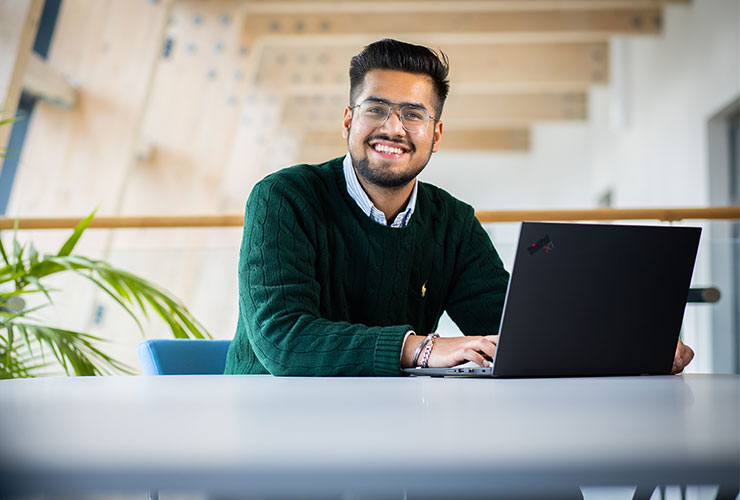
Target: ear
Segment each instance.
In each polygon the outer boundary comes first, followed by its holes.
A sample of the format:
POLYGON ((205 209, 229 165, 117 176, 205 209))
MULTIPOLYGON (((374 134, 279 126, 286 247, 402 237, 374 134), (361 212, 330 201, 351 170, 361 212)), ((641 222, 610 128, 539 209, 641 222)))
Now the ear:
POLYGON ((432 152, 437 152, 443 131, 443 125, 442 121, 435 122, 434 137, 432 149, 432 152))
POLYGON ((344 139, 347 139, 349 135, 349 131, 351 126, 352 114, 352 107, 347 106, 344 111, 344 115, 342 123, 342 135, 344 139))

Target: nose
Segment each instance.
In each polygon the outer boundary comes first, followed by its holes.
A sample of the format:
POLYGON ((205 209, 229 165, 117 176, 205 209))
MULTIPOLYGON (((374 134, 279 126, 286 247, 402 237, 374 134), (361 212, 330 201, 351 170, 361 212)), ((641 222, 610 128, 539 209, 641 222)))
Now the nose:
POLYGON ((406 131, 403 126, 400 116, 400 110, 395 109, 391 109, 390 115, 386 120, 381 127, 382 130, 385 130, 396 135, 405 135, 406 131))

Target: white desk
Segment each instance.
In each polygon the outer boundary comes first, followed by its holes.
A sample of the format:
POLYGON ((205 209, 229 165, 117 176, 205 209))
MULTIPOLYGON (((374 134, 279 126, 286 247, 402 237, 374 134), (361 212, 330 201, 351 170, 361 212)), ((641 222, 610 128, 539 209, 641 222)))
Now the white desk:
POLYGON ((491 492, 546 491, 572 485, 722 484, 736 488, 740 479, 740 376, 688 375, 684 376, 584 379, 495 380, 406 378, 371 379, 351 378, 275 378, 267 376, 220 376, 57 378, 0 381, 0 497, 4 493, 168 489, 283 496, 326 496, 352 492, 370 496, 401 493, 458 497, 491 492))

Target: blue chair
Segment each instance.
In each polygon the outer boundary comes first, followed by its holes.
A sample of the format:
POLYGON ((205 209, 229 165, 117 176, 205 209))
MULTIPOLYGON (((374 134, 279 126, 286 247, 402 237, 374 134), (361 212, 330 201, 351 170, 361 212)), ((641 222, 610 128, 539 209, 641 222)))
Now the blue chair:
POLYGON ((143 371, 144 375, 218 375, 223 374, 226 361, 226 356, 231 340, 172 339, 151 339, 142 341, 137 346, 137 356, 143 371))

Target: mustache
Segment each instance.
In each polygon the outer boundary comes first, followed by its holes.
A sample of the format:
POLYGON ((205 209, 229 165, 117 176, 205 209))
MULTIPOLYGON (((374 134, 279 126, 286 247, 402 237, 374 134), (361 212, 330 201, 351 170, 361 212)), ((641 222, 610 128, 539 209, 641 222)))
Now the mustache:
POLYGON ((387 135, 381 134, 376 134, 369 137, 365 139, 364 143, 368 145, 371 141, 376 140, 382 140, 395 143, 404 146, 409 149, 410 152, 414 152, 416 148, 411 142, 408 142, 398 138, 393 138, 387 135))

